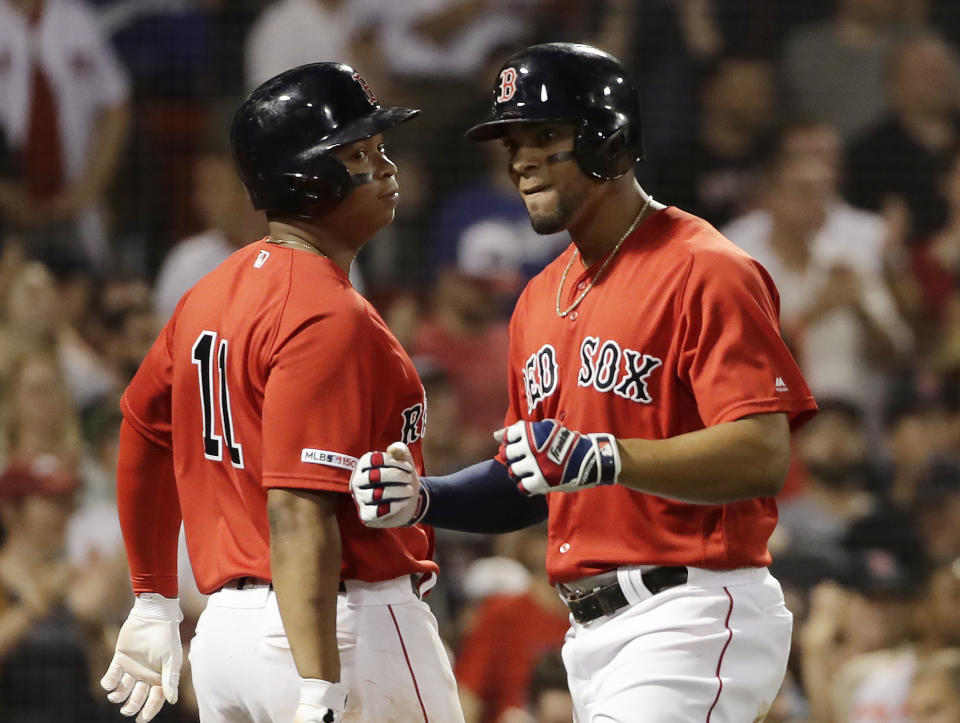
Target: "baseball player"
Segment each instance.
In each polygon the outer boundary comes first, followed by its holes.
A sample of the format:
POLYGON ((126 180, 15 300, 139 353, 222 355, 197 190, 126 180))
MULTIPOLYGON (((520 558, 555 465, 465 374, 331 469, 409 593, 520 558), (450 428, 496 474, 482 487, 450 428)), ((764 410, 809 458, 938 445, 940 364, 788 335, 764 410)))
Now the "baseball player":
POLYGON ((509 404, 498 457, 442 478, 420 478, 414 466, 377 452, 361 457, 350 483, 364 523, 377 528, 422 521, 459 530, 500 533, 549 517, 547 571, 572 613, 563 655, 578 722, 744 722, 763 720, 785 673, 792 625, 779 584, 766 570, 770 560, 766 542, 778 519, 774 499, 788 472, 790 430, 816 411, 815 403, 778 331, 778 294, 765 270, 701 219, 653 200, 637 183, 631 171, 642 153, 638 94, 633 82, 616 58, 588 46, 555 43, 532 46, 505 62, 494 85, 492 116, 466 133, 472 141, 501 140, 511 176, 537 232, 569 231, 574 243, 528 284, 517 304, 510 326, 509 404))
POLYGON ((190 661, 202 723, 326 723, 354 721, 462 721, 453 675, 432 615, 420 596, 436 573, 432 530, 421 526, 381 531, 363 527, 347 489, 351 470, 361 452, 401 439, 389 449, 410 468, 420 470, 425 404, 423 388, 412 363, 374 308, 351 287, 347 272, 358 249, 393 218, 398 198, 397 170, 384 151, 382 131, 415 117, 417 110, 382 107, 360 75, 346 65, 319 62, 289 70, 258 87, 236 112, 230 136, 236 165, 255 207, 266 210, 271 235, 234 253, 184 296, 124 394, 117 497, 136 599, 102 684, 124 713, 149 722, 165 701, 176 702, 181 657, 176 575, 177 534, 182 520, 198 588, 210 596, 191 645, 190 661))

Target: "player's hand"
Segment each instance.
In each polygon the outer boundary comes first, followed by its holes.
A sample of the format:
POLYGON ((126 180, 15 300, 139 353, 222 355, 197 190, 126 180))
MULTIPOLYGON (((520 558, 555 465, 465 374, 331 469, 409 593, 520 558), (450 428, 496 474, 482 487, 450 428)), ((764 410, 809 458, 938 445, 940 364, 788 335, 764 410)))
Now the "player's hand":
POLYGON ((558 491, 571 492, 599 485, 608 485, 616 482, 621 468, 620 456, 615 437, 608 433, 582 434, 565 427, 554 419, 535 422, 520 421, 494 434, 503 447, 511 478, 517 480, 518 490, 525 495, 541 494, 558 491))
POLYGON ((425 496, 411 453, 405 444, 397 442, 390 445, 386 453, 377 451, 364 454, 358 461, 351 476, 350 487, 356 503, 361 520, 368 526, 376 528, 387 528, 409 525, 419 520, 425 508, 420 499, 425 496))
POLYGON ((318 679, 303 679, 300 699, 293 723, 341 723, 346 706, 347 698, 347 689, 342 685, 318 679))
POLYGON ((171 599, 155 593, 141 593, 119 633, 114 657, 100 683, 108 692, 107 699, 113 703, 122 704, 120 711, 125 716, 137 715, 136 723, 145 723, 156 716, 165 700, 173 704, 177 702, 179 677, 183 657, 178 624, 183 620, 178 599, 171 599))

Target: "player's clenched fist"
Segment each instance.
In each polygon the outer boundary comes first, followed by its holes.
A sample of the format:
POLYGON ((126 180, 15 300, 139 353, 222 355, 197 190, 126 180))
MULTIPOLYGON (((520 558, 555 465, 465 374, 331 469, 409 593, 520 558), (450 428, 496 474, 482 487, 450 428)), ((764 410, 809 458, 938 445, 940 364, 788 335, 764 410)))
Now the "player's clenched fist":
POLYGON ((178 687, 182 658, 179 624, 182 618, 178 600, 164 597, 155 593, 143 593, 138 596, 130 613, 119 633, 114 656, 106 673, 100 681, 102 687, 109 692, 107 697, 110 702, 122 705, 120 712, 127 716, 137 715, 136 723, 145 723, 155 717, 165 700, 173 704, 178 700, 178 687))
POLYGON ((293 723, 341 723, 346 706, 347 698, 347 689, 341 685, 318 679, 303 679, 300 699, 293 723))
POLYGON ((421 494, 421 484, 411 453, 405 444, 397 442, 390 445, 386 453, 377 451, 364 454, 358 461, 350 479, 350 486, 362 521, 370 527, 381 528, 397 527, 411 524, 419 518, 418 511, 421 494))
POLYGON ((608 485, 616 482, 622 466, 615 436, 606 433, 582 434, 565 427, 554 419, 535 422, 520 421, 494 434, 503 447, 511 476, 518 481, 518 491, 528 495, 559 491, 569 492, 599 485, 608 485))

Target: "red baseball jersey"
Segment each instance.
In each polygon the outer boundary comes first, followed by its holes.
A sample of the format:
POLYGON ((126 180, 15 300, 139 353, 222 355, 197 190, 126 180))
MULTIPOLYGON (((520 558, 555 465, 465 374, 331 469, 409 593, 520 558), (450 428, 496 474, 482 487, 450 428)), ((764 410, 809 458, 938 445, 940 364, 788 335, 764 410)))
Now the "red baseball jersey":
POLYGON ((344 272, 327 258, 261 241, 236 252, 184 296, 121 399, 124 417, 146 438, 171 449, 189 554, 199 589, 207 593, 240 576, 270 577, 266 490, 275 487, 343 492, 337 514, 342 540, 342 579, 385 580, 406 574, 435 572, 432 528, 417 526, 387 530, 368 529, 360 521, 349 493, 349 479, 357 458, 370 449, 384 449, 397 439, 407 443, 422 473, 421 441, 426 411, 423 388, 412 362, 374 308, 353 288, 344 272))
MULTIPOLYGON (((558 286, 575 249, 571 246, 527 285, 512 316, 509 376, 510 405, 504 424, 553 418, 582 433, 609 432, 620 438, 664 439, 757 413, 785 412, 794 427, 815 412, 816 405, 793 358, 781 338, 778 324, 779 298, 772 280, 763 268, 703 220, 672 207, 656 213, 628 237, 616 257, 576 309, 561 319, 556 310, 558 286)), ((625 565, 684 565, 720 569, 767 565, 771 561, 766 543, 778 520, 775 499, 763 498, 718 505, 689 504, 615 485, 576 492, 547 494, 549 513, 548 571, 553 582, 566 581, 625 565)), ((561 310, 569 307, 590 283, 603 261, 585 269, 578 255, 570 269, 560 299, 561 310)))

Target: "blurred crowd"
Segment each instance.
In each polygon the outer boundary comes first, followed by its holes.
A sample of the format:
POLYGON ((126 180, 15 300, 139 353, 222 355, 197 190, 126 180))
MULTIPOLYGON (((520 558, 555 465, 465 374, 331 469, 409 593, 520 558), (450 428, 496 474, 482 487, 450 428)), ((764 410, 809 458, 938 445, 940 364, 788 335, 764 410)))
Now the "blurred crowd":
MULTIPOLYGON (((96 688, 132 599, 116 511, 114 485, 120 394, 183 292, 237 248, 266 234, 234 173, 228 142, 229 119, 246 92, 283 69, 310 61, 340 60, 359 68, 385 103, 423 108, 423 116, 390 137, 402 195, 396 221, 361 251, 352 281, 375 302, 417 363, 431 405, 424 450, 428 473, 441 474, 490 456, 506 404, 507 319, 523 284, 570 241, 565 235, 536 236, 493 148, 467 146, 462 131, 486 111, 496 68, 511 51, 536 41, 586 41, 622 57, 644 87, 646 156, 636 175, 657 199, 704 217, 763 264, 779 287, 782 329, 822 409, 795 437, 793 463, 770 548, 796 622, 788 680, 767 719, 773 723, 946 723, 960 721, 960 4, 953 0, 597 0, 0 0, 0 722, 118 721, 96 688)), ((437 532, 442 582, 429 598, 453 657, 468 722, 559 723, 572 720, 559 651, 568 616, 542 571, 547 531, 540 527, 494 538, 437 532)), ((184 641, 203 605, 183 557, 184 641)), ((179 705, 165 708, 158 721, 197 721, 186 670, 179 705)))

